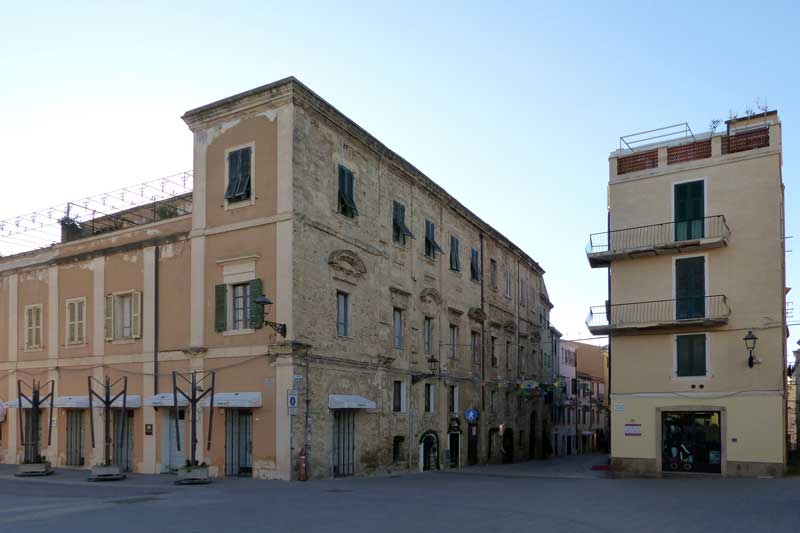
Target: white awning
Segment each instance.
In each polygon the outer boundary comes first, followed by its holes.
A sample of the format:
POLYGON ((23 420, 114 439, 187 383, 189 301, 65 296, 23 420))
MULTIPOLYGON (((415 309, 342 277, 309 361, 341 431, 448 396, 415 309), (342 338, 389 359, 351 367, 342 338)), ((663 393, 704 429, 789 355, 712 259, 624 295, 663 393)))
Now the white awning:
POLYGON ((329 409, 376 409, 376 404, 375 402, 357 395, 329 395, 329 409))
MULTIPOLYGON (((161 393, 156 395, 146 398, 143 405, 155 407, 174 407, 174 398, 173 393, 161 393)), ((182 395, 178 394, 178 407, 188 406, 188 402, 182 395)))
MULTIPOLYGON (((60 408, 85 409, 89 409, 89 395, 85 396, 64 396, 56 397, 54 401, 54 406, 60 408)), ((127 395, 125 405, 126 409, 140 408, 142 403, 140 395, 127 395)), ((123 404, 122 397, 118 397, 112 404, 112 408, 122 408, 123 404)), ((97 409, 103 408, 103 405, 96 397, 92 399, 92 406, 97 409)))
POLYGON ((7 412, 7 406, 4 402, 0 401, 0 422, 6 421, 5 420, 7 412))
MULTIPOLYGON (((9 408, 19 408, 19 398, 16 398, 8 403, 7 406, 9 408)), ((31 408, 31 404, 30 403, 27 399, 22 399, 23 404, 22 408, 26 409, 30 409, 31 408)), ((47 406, 42 406, 45 407, 47 406)))
MULTIPOLYGON (((221 392, 214 395, 214 407, 227 408, 253 408, 262 406, 262 397, 261 392, 221 392)), ((210 405, 210 396, 207 396, 200 401, 200 405, 206 407, 210 405)))

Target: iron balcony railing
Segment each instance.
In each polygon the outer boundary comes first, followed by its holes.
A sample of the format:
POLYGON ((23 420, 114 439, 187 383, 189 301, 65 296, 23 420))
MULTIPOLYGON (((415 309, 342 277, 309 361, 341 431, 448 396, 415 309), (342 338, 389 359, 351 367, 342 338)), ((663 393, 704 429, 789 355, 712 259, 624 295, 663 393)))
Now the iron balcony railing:
POLYGON ((723 215, 716 215, 698 219, 649 225, 591 234, 589 243, 586 249, 587 254, 604 253, 615 253, 633 250, 675 245, 679 245, 683 242, 703 239, 724 238, 731 234, 723 215))
POLYGON ((675 325, 685 321, 692 321, 722 322, 726 321, 731 312, 725 295, 705 296, 681 298, 676 299, 606 305, 591 307, 589 315, 586 320, 586 325, 590 330, 609 330, 625 328, 648 327, 656 327, 660 325, 675 325))

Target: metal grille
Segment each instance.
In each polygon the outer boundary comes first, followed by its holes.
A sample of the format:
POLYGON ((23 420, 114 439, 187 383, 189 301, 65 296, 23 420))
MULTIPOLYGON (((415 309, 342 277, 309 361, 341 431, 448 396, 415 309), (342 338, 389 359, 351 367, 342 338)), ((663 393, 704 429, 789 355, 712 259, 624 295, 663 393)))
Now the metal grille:
POLYGON ((682 320, 692 320, 703 319, 713 321, 725 320, 730 315, 731 310, 724 295, 712 295, 710 296, 689 297, 667 300, 617 304, 606 306, 596 306, 591 308, 586 323, 590 330, 597 328, 618 328, 638 326, 653 324, 663 324, 678 323, 682 320))
POLYGON ((247 410, 229 409, 226 413, 226 463, 225 470, 226 476, 252 476, 252 412, 247 410))
POLYGON ((698 219, 641 226, 592 234, 586 249, 587 253, 620 252, 682 243, 688 240, 695 240, 705 238, 722 238, 730 235, 730 230, 723 215, 715 215, 698 219))
POLYGON ((334 410, 333 453, 333 473, 335 477, 350 476, 354 474, 354 453, 355 413, 351 410, 334 410))
POLYGON ((133 411, 126 410, 127 420, 121 409, 114 409, 113 412, 113 463, 119 466, 125 471, 132 471, 133 458, 133 419, 134 415, 133 411))
POLYGON ((84 441, 83 414, 83 410, 67 410, 67 433, 66 456, 66 464, 72 466, 79 466, 83 464, 83 445, 84 441))

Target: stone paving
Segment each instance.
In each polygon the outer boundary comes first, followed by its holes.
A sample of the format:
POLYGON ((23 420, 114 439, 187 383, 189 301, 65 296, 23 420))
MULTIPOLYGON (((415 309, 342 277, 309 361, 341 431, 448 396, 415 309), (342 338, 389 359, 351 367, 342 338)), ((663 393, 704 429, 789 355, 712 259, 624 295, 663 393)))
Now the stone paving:
POLYGON ((562 531, 573 532, 725 531, 729 532, 796 531, 800 505, 800 479, 610 479, 590 468, 606 458, 596 455, 497 466, 466 468, 462 470, 377 477, 324 480, 301 483, 239 479, 218 480, 208 486, 174 486, 174 476, 133 475, 121 482, 88 483, 85 471, 61 470, 47 478, 14 479, 12 466, 0 465, 0 532, 145 531, 154 533, 178 531, 206 532, 250 531, 301 532, 493 532, 562 531))

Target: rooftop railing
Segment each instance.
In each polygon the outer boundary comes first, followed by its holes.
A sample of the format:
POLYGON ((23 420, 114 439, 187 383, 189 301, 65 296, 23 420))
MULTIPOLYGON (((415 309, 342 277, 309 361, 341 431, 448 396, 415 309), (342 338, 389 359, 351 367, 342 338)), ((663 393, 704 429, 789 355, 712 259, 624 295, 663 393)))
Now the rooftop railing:
POLYGON ((703 239, 724 238, 731 234, 723 215, 716 215, 698 219, 641 226, 591 234, 586 250, 587 254, 604 253, 622 253, 627 251, 669 246, 679 246, 683 243, 703 239))
POLYGON ((725 295, 703 296, 641 302, 617 304, 591 307, 589 315, 586 320, 586 325, 592 333, 607 333, 612 330, 618 329, 644 327, 675 326, 683 323, 694 324, 698 322, 715 323, 725 323, 731 312, 725 295))

